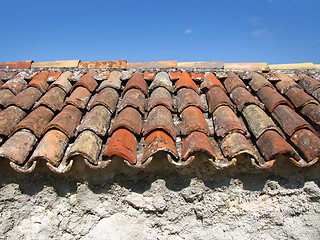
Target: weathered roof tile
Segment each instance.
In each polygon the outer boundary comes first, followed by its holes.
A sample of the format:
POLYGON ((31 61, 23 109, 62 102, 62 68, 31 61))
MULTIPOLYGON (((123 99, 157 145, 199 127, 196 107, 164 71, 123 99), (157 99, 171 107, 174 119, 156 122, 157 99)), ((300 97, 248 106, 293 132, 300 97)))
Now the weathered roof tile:
POLYGON ((127 61, 125 60, 118 60, 116 61, 92 61, 80 62, 79 64, 79 68, 100 69, 110 69, 108 68, 115 69, 123 69, 127 67, 127 61))
POLYGON ((47 90, 49 85, 48 85, 47 81, 49 74, 49 72, 47 71, 42 71, 34 77, 33 78, 28 84, 28 86, 30 86, 34 87, 38 89, 43 93, 47 90))
POLYGON ((78 81, 72 86, 72 90, 80 86, 81 86, 85 88, 90 92, 93 92, 98 85, 95 79, 94 78, 95 72, 90 72, 86 74, 78 81))
POLYGON ((0 69, 28 69, 30 68, 33 61, 31 59, 30 61, 26 61, 10 62, 1 62, 0 65, 0 69))
POLYGON ((175 89, 178 90, 182 88, 188 88, 193 89, 196 93, 200 94, 200 92, 195 83, 191 78, 189 74, 186 72, 182 72, 180 78, 175 84, 175 89))
POLYGON ((108 87, 102 90, 97 94, 92 97, 88 104, 88 110, 92 109, 94 106, 98 105, 102 105, 106 107, 111 113, 115 112, 115 110, 118 100, 119 96, 118 92, 115 89, 108 87))
POLYGON ((149 98, 146 110, 149 111, 156 106, 161 105, 165 106, 166 107, 171 111, 173 112, 175 111, 174 106, 174 104, 170 93, 166 88, 162 87, 158 87, 152 92, 150 97, 149 98))
POLYGON ((53 87, 43 95, 40 99, 35 105, 35 107, 41 106, 41 105, 45 106, 49 108, 53 111, 55 112, 61 109, 66 96, 66 92, 60 88, 58 87, 53 87))
POLYGON ((179 113, 180 113, 186 108, 190 106, 195 106, 202 110, 203 111, 205 111, 205 107, 201 100, 199 95, 194 91, 191 89, 185 88, 183 88, 179 90, 177 94, 178 104, 177 108, 179 113))
POLYGON ((203 114, 199 108, 192 106, 190 106, 183 110, 181 114, 181 122, 182 120, 180 127, 181 135, 186 136, 190 134, 195 131, 202 132, 209 136, 210 135, 210 131, 207 123, 203 115, 203 114))
POLYGON ((65 101, 64 105, 70 104, 80 109, 85 109, 86 106, 91 96, 91 94, 87 89, 87 88, 79 86, 79 87, 76 88, 72 93, 65 101))

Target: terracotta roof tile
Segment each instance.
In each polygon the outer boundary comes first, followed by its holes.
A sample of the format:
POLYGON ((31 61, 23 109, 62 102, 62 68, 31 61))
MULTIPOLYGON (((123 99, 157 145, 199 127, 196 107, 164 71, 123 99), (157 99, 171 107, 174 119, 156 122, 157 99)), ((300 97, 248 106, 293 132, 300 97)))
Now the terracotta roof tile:
POLYGON ((90 130, 97 134, 97 135, 102 137, 105 136, 109 127, 112 113, 105 107, 102 105, 96 105, 96 106, 92 108, 89 112, 87 112, 77 129, 77 133, 79 133, 85 130, 90 130))
POLYGON ((285 98, 275 90, 275 89, 268 86, 263 86, 257 93, 257 94, 261 100, 265 105, 271 114, 277 106, 281 104, 289 106, 291 108, 293 108, 292 104, 285 98))
POLYGON ((178 90, 182 88, 188 88, 193 89, 196 93, 200 94, 200 92, 194 81, 191 79, 190 75, 186 72, 182 72, 180 78, 175 84, 175 89, 178 90))
POLYGON ((91 96, 91 93, 84 87, 77 87, 65 101, 64 105, 70 104, 80 109, 85 109, 86 106, 91 96))
POLYGON ((115 112, 115 109, 118 101, 119 95, 117 91, 115 89, 107 87, 102 90, 97 94, 93 96, 88 104, 88 105, 87 109, 89 110, 93 108, 94 106, 98 105, 102 105, 106 107, 111 113, 115 112))
POLYGON ((124 128, 131 131, 132 133, 139 136, 142 130, 142 121, 140 113, 135 109, 131 107, 128 107, 123 110, 116 116, 115 121, 111 127, 109 131, 110 136, 115 130, 116 130, 120 128, 124 128))
POLYGON ((108 68, 115 69, 122 69, 126 68, 127 64, 127 61, 125 60, 118 60, 116 61, 94 61, 80 62, 79 64, 79 68, 83 68, 96 69, 100 68, 103 69, 110 69, 108 68))
POLYGON ((74 136, 75 130, 78 125, 80 122, 82 115, 81 111, 79 109, 72 105, 66 105, 62 110, 57 116, 55 116, 53 120, 51 120, 44 130, 43 133, 47 132, 51 129, 58 129, 68 136, 70 138, 74 136))
POLYGON ((78 81, 72 86, 72 90, 80 86, 81 86, 85 88, 90 92, 93 92, 98 85, 95 79, 94 78, 95 72, 90 72, 81 77, 79 81, 78 81))
POLYGON ((46 91, 47 90, 49 85, 48 85, 47 81, 49 74, 49 72, 47 71, 43 71, 41 72, 35 76, 33 78, 28 84, 28 86, 31 86, 36 88, 39 89, 42 93, 46 91))
POLYGON ((0 71, 0 81, 2 78, 6 73, 5 71, 0 71))
POLYGON ((137 162, 137 140, 133 133, 125 129, 119 129, 113 133, 107 145, 107 147, 103 154, 104 159, 105 158, 109 158, 115 155, 122 157, 125 160, 130 164, 135 165, 137 162))
POLYGON ((68 143, 69 142, 69 138, 62 132, 60 130, 52 129, 47 132, 37 146, 32 155, 30 159, 32 161, 37 161, 41 159, 45 160, 47 163, 51 165, 51 167, 58 167, 61 161, 68 143))
POLYGON ((79 64, 80 61, 78 60, 66 60, 64 61, 58 61, 42 62, 38 62, 32 63, 31 67, 34 68, 77 68, 79 64))
POLYGON ((213 69, 222 68, 224 67, 224 63, 222 62, 179 62, 178 64, 178 68, 182 68, 203 69, 213 69))
POLYGON ((17 106, 24 110, 29 110, 40 97, 41 97, 42 93, 36 88, 32 87, 28 87, 28 88, 24 90, 15 96, 11 98, 9 102, 8 101, 8 106, 13 105, 17 106))
POLYGON ((318 129, 320 124, 320 106, 316 98, 320 98, 320 86, 316 71, 283 71, 263 73, 246 69, 233 72, 223 69, 190 68, 188 73, 177 71, 173 68, 155 68, 147 70, 152 64, 142 69, 125 70, 117 68, 111 72, 76 68, 58 68, 46 70, 41 69, 22 70, 3 70, 3 84, 0 93, 0 149, 25 149, 10 160, 10 166, 20 172, 32 172, 38 160, 46 162, 50 170, 61 174, 70 170, 74 161, 83 161, 91 168, 104 168, 114 159, 122 158, 130 166, 144 168, 150 163, 155 155, 163 156, 160 152, 165 154, 169 162, 175 165, 187 165, 200 155, 205 156, 218 169, 234 166, 240 161, 249 160, 256 168, 268 168, 274 166, 275 162, 285 158, 300 167, 310 166, 319 160, 320 136, 314 129, 318 129), (20 145, 26 142, 25 135, 35 139, 20 148, 20 145), (33 91, 39 93, 38 98, 31 95, 33 91), (18 137, 22 139, 17 143, 11 140, 18 137), (87 94, 78 94, 81 90, 87 94))
POLYGON ((165 106, 166 107, 172 112, 175 112, 174 105, 170 92, 165 88, 163 87, 159 87, 152 91, 152 92, 146 108, 148 112, 149 111, 156 106, 161 105, 165 106))
POLYGON ((116 71, 112 71, 109 76, 108 79, 103 81, 99 86, 97 90, 97 91, 101 91, 103 89, 107 87, 109 87, 113 88, 117 90, 120 90, 121 84, 121 79, 120 81, 121 73, 122 72, 116 71))
POLYGON ((133 63, 127 63, 127 68, 145 68, 149 69, 164 68, 177 68, 177 61, 159 61, 155 62, 151 62, 133 63))
POLYGON ((35 105, 35 107, 41 106, 41 105, 45 106, 49 108, 53 111, 55 112, 61 110, 62 107, 66 96, 66 92, 60 88, 58 87, 53 87, 43 95, 40 99, 35 105))
POLYGON ((0 65, 0 69, 26 69, 30 68, 33 61, 31 59, 30 61, 26 61, 10 62, 1 62, 0 65))
POLYGON ((183 88, 179 90, 177 94, 177 100, 178 104, 177 109, 180 114, 185 108, 186 108, 190 106, 195 106, 204 111, 206 110, 204 105, 201 101, 200 97, 196 92, 191 89, 185 88, 183 88))
POLYGON ((210 131, 207 123, 203 115, 203 114, 199 108, 192 106, 190 106, 183 110, 181 114, 181 125, 180 127, 181 135, 186 136, 196 131, 205 133, 208 137, 210 135, 210 131))
POLYGON ((171 113, 166 107, 162 106, 157 106, 151 110, 148 116, 143 129, 143 135, 145 136, 149 134, 153 131, 161 129, 161 130, 165 132, 169 135, 175 140, 176 138, 176 131, 171 113))
POLYGON ((151 84, 150 83, 149 92, 150 92, 158 87, 162 87, 166 88, 169 92, 173 92, 173 88, 172 83, 169 78, 168 74, 164 72, 159 72, 161 73, 156 74, 154 82, 153 80, 151 84))
POLYGON ((128 90, 133 89, 139 89, 141 91, 147 96, 148 90, 147 84, 143 77, 142 73, 139 72, 135 72, 132 77, 127 83, 123 91, 123 94, 125 94, 128 90))
POLYGON ((224 68, 228 70, 249 70, 264 71, 268 71, 269 69, 269 65, 266 63, 224 63, 224 68))

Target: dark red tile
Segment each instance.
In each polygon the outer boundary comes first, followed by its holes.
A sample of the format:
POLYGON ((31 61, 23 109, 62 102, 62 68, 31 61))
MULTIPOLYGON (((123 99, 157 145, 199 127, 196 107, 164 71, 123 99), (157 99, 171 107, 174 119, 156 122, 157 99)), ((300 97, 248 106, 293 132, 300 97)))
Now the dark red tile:
POLYGON ((237 157, 238 158, 242 155, 247 156, 250 158, 252 165, 259 168, 262 167, 264 163, 262 161, 257 155, 253 147, 249 141, 245 138, 245 136, 240 133, 231 133, 226 136, 221 142, 221 148, 224 155, 224 156, 228 158, 231 163, 230 164, 230 165, 234 165, 238 161, 237 157))
POLYGON ((71 75, 72 73, 68 71, 63 73, 62 73, 58 79, 50 85, 49 89, 56 87, 58 87, 65 91, 65 93, 69 93, 72 87, 72 86, 68 79, 71 75))
POLYGON ((41 106, 41 105, 45 106, 49 108, 53 111, 55 112, 61 110, 61 106, 62 107, 66 96, 66 92, 60 88, 58 87, 53 87, 43 95, 40 99, 35 105, 35 107, 41 106))
POLYGON ((8 89, 12 91, 15 95, 24 90, 27 86, 27 84, 25 80, 17 79, 13 79, 8 81, 0 87, 2 88, 0 89, 8 89))
POLYGON ((77 129, 77 133, 79 133, 85 130, 90 130, 94 132, 99 136, 104 137, 106 134, 110 124, 111 116, 112 113, 105 107, 101 105, 97 105, 91 109, 85 116, 81 122, 77 129))
POLYGON ((98 92, 105 88, 110 87, 110 88, 114 88, 116 90, 120 90, 121 86, 121 72, 117 71, 112 71, 109 76, 108 79, 103 81, 99 86, 97 90, 98 92))
POLYGON ((50 164, 55 167, 58 167, 64 155, 65 150, 69 141, 68 137, 62 132, 58 130, 54 129, 53 129, 49 131, 44 135, 44 136, 37 146, 30 159, 32 161, 44 160, 50 164))
POLYGON ((240 78, 233 72, 227 72, 227 77, 224 82, 224 86, 225 86, 228 92, 229 93, 230 93, 235 89, 239 87, 242 87, 246 89, 246 86, 240 78))
POLYGON ((153 157, 153 155, 157 153, 162 151, 168 154, 168 159, 172 160, 173 158, 173 161, 179 158, 179 156, 176 148, 175 143, 171 137, 169 135, 162 131, 155 131, 149 134, 145 139, 145 144, 142 160, 142 164, 147 162, 148 163, 152 161, 153 157))
POLYGON ((260 138, 257 141, 257 145, 259 148, 264 157, 265 157, 267 161, 276 161, 276 158, 280 155, 284 155, 289 156, 290 160, 296 165, 301 167, 305 165, 300 159, 301 159, 297 153, 285 139, 280 136, 277 132, 273 131, 266 131, 266 132, 262 134, 260 138))
POLYGON ((80 133, 68 151, 67 154, 66 158, 67 158, 69 162, 71 158, 75 158, 76 157, 81 156, 86 163, 90 166, 97 166, 98 164, 98 160, 102 145, 102 141, 96 134, 91 131, 87 130, 80 133))
POLYGON ((81 119, 82 115, 81 111, 79 109, 72 105, 66 105, 62 110, 53 120, 51 120, 44 130, 42 134, 52 129, 58 129, 68 136, 70 138, 74 136, 75 130, 79 123, 81 119))
POLYGON ((29 60, 31 61, 25 61, 9 62, 1 62, 0 65, 0 69, 27 69, 31 68, 31 64, 33 63, 33 60, 29 60))
POLYGON ((9 105, 14 105, 19 107, 24 110, 29 110, 34 104, 41 96, 42 95, 41 91, 34 87, 28 87, 28 88, 24 90, 12 98, 10 100, 8 104, 9 105))
POLYGON ((87 88, 80 86, 78 87, 77 87, 65 101, 65 105, 69 104, 73 105, 78 108, 82 109, 86 109, 85 108, 91 96, 90 90, 89 92, 87 89, 87 88))
POLYGON ((33 147, 37 140, 35 136, 32 133, 28 131, 20 131, 16 133, 5 142, 0 148, 0 157, 3 157, 8 159, 11 161, 20 165, 23 165, 26 160, 26 159, 33 147))
POLYGON ((161 105, 165 106, 166 107, 171 111, 173 112, 175 111, 174 106, 174 104, 170 93, 166 88, 162 87, 158 87, 152 92, 150 97, 149 98, 147 106, 147 111, 149 111, 156 106, 161 105))
POLYGON ((86 74, 78 81, 72 86, 72 90, 77 88, 77 87, 81 86, 85 88, 90 92, 93 92, 98 85, 94 77, 96 73, 92 71, 86 74))
POLYGON ((174 72, 170 72, 169 74, 170 80, 176 80, 180 79, 181 73, 181 71, 178 71, 174 72))
POLYGON ((104 159, 109 157, 109 158, 115 155, 122 157, 124 160, 128 161, 131 165, 135 165, 137 162, 137 142, 136 138, 133 133, 125 129, 119 129, 113 133, 107 145, 107 147, 103 154, 104 159))
POLYGON ((316 132, 311 125, 298 114, 293 110, 287 106, 283 105, 278 105, 274 110, 272 114, 272 115, 277 121, 280 125, 284 132, 291 137, 293 133, 300 129, 307 128, 312 131, 316 133, 316 132))
POLYGON ((257 93, 257 94, 261 100, 265 105, 271 114, 277 106, 280 105, 280 104, 290 106, 288 107, 293 108, 292 104, 285 98, 273 88, 272 88, 268 86, 265 86, 261 88, 260 89, 257 93))
POLYGON ((311 165, 317 162, 320 155, 320 140, 318 136, 312 132, 307 129, 302 129, 296 132, 295 132, 291 138, 291 140, 303 154, 308 163, 308 165, 311 165))
POLYGON ((285 95, 287 96, 296 108, 298 108, 298 109, 303 107, 307 104, 312 103, 318 104, 318 102, 316 100, 301 89, 299 88, 293 87, 288 90, 285 95))
POLYGON ((40 138, 43 130, 55 114, 52 111, 42 105, 34 110, 29 114, 20 122, 18 124, 15 128, 13 132, 16 132, 23 129, 27 129, 31 131, 36 137, 40 138))
POLYGON ((115 111, 119 96, 118 92, 115 89, 108 87, 102 90, 97 94, 93 96, 88 104, 88 105, 87 109, 89 110, 93 108, 93 107, 97 105, 101 105, 105 106, 112 114, 115 111))
POLYGON ((158 106, 154 108, 153 108, 149 114, 145 123, 143 131, 144 136, 148 135, 149 134, 153 131, 161 129, 162 130, 171 136, 174 140, 176 139, 176 135, 175 126, 174 126, 172 117, 171 113, 166 107, 162 106, 158 106))
POLYGON ((209 138, 207 135, 201 132, 194 132, 182 139, 182 160, 188 163, 194 160, 195 158, 194 154, 198 152, 201 152, 206 154, 211 160, 212 162, 216 157, 216 156, 209 138))
POLYGON ((320 81, 305 74, 301 73, 299 75, 300 78, 299 85, 302 86, 305 91, 311 95, 312 95, 314 91, 318 88, 320 88, 320 81))
POLYGON ((230 97, 236 105, 238 110, 239 111, 241 112, 245 106, 252 104, 254 104, 258 106, 263 109, 264 109, 264 105, 245 88, 236 88, 231 92, 230 97))
POLYGON ((33 78, 28 84, 28 86, 30 86, 34 87, 38 89, 43 93, 47 90, 49 85, 48 85, 47 81, 49 74, 49 72, 47 71, 42 71, 34 77, 33 78))
POLYGON ((252 89, 256 92, 258 92, 262 87, 267 86, 273 87, 273 86, 269 81, 259 74, 255 72, 253 72, 252 75, 252 79, 249 83, 252 89))
POLYGON ((306 116, 314 123, 318 125, 320 125, 320 106, 317 104, 311 103, 309 104, 308 104, 301 109, 301 113, 305 116, 306 116))
POLYGON ((144 93, 137 89, 129 89, 131 90, 127 91, 122 100, 120 102, 117 111, 120 111, 126 107, 129 106, 136 108, 142 114, 144 114, 145 110, 145 106, 146 102, 144 93))
POLYGON ((181 114, 181 123, 180 130, 182 135, 185 136, 190 134, 195 131, 203 132, 204 133, 209 136, 210 135, 210 131, 207 123, 204 117, 202 112, 197 107, 191 106, 183 110, 181 114))
POLYGON ((276 82, 275 86, 281 94, 285 94, 290 88, 296 87, 300 87, 294 80, 285 74, 281 72, 276 72, 275 75, 281 80, 277 82, 276 82))
POLYGON ((201 72, 199 73, 190 72, 190 75, 192 79, 193 80, 197 82, 202 82, 204 79, 204 73, 201 72))
POLYGON ((200 94, 200 92, 195 83, 191 78, 189 74, 186 72, 182 72, 180 78, 175 84, 175 89, 178 90, 182 88, 188 88, 193 89, 196 93, 200 94))
POLYGON ((169 92, 173 92, 173 88, 172 83, 169 78, 167 73, 165 72, 161 72, 157 74, 154 81, 153 80, 149 88, 149 93, 151 92, 158 87, 162 87, 166 88, 169 92))
POLYGON ((206 93, 209 110, 210 115, 211 114, 220 106, 228 106, 234 110, 235 110, 233 103, 231 101, 224 91, 219 87, 213 87, 206 93))
POLYGON ((138 135, 140 135, 142 128, 142 121, 140 113, 135 109, 131 107, 128 107, 124 109, 116 116, 115 121, 111 127, 109 131, 110 136, 115 130, 116 130, 120 128, 124 128, 130 131, 137 136, 138 135))
POLYGON ((204 75, 204 81, 200 84, 201 89, 207 91, 213 87, 217 86, 221 88, 222 88, 222 90, 226 92, 226 90, 222 83, 217 79, 215 75, 209 72, 204 75))
POLYGON ((201 103, 200 97, 196 92, 191 89, 185 88, 183 88, 179 90, 177 96, 177 104, 178 112, 180 113, 186 108, 190 106, 195 106, 202 110, 203 111, 205 111, 205 107, 202 102, 201 103))
POLYGON ((232 132, 238 132, 244 134, 242 135, 247 135, 246 129, 243 126, 239 119, 231 108, 227 106, 221 106, 216 109, 213 114, 212 117, 214 124, 215 133, 216 133, 218 137, 222 138, 226 136, 228 134, 232 132))
POLYGON ((144 78, 144 80, 149 81, 153 81, 155 79, 156 73, 157 72, 149 72, 145 71, 143 74, 144 78))
POLYGON ((259 107, 255 105, 248 105, 243 109, 242 113, 244 117, 249 128, 257 140, 265 131, 270 130, 272 130, 277 131, 280 135, 284 137, 284 136, 283 132, 279 129, 268 115, 259 107))
POLYGON ((7 106, 10 101, 15 95, 8 89, 4 89, 0 90, 0 107, 4 107, 7 106))
POLYGON ((147 84, 143 77, 142 73, 138 72, 137 72, 135 73, 134 73, 132 78, 128 81, 123 91, 123 94, 125 94, 128 90, 133 89, 138 89, 144 93, 146 96, 148 92, 148 89, 147 84))
POLYGON ((10 106, 0 112, 0 135, 3 135, 8 136, 14 128, 21 120, 25 115, 25 112, 21 109, 15 106, 10 106))
POLYGON ((315 90, 312 95, 313 96, 319 101, 320 101, 320 88, 319 88, 315 90))

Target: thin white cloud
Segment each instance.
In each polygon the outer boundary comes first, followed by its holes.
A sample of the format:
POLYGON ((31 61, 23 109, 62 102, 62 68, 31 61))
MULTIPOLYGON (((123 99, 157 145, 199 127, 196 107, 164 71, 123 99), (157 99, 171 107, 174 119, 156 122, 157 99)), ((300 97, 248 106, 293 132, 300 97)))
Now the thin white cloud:
POLYGON ((258 29, 256 30, 251 32, 251 35, 258 38, 262 38, 267 39, 265 38, 270 38, 271 36, 268 30, 264 29, 258 29))
POLYGON ((192 29, 190 27, 188 30, 187 28, 184 32, 185 34, 189 34, 192 33, 192 29))
POLYGON ((266 0, 270 3, 274 2, 274 0, 266 0))

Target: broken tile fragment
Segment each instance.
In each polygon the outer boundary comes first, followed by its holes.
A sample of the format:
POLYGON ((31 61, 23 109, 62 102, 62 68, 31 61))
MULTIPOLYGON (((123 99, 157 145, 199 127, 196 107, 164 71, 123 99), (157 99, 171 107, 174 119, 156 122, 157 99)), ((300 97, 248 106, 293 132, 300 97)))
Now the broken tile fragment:
POLYGON ((210 135, 210 131, 207 123, 204 117, 202 112, 197 107, 191 106, 183 110, 181 114, 181 124, 180 129, 182 136, 186 136, 190 134, 195 131, 202 132, 206 134, 208 136, 210 135))
POLYGON ((192 79, 193 80, 197 82, 202 82, 204 78, 204 75, 201 71, 200 73, 190 72, 190 75, 192 79))
POLYGON ((128 164, 135 165, 137 162, 137 142, 136 138, 133 133, 125 129, 117 129, 112 135, 109 142, 108 141, 107 147, 103 154, 104 159, 109 157, 109 158, 115 155, 122 157, 124 159, 130 163, 128 164))

